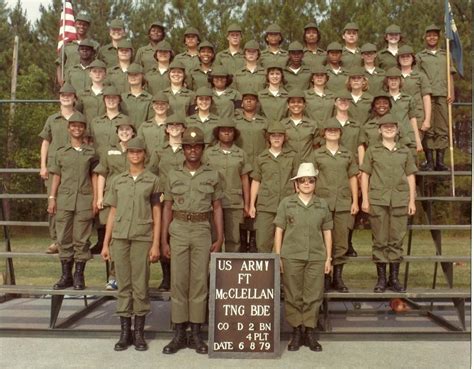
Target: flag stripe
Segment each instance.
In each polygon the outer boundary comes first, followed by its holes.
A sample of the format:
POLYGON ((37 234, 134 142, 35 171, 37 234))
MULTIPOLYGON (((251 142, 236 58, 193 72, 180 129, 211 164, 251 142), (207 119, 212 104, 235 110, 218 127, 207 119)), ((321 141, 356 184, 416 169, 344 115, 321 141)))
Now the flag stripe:
POLYGON ((61 16, 59 24, 59 32, 58 39, 57 52, 59 53, 61 49, 65 43, 73 41, 77 38, 77 32, 75 26, 75 22, 74 11, 72 5, 70 1, 65 1, 65 4, 61 16))

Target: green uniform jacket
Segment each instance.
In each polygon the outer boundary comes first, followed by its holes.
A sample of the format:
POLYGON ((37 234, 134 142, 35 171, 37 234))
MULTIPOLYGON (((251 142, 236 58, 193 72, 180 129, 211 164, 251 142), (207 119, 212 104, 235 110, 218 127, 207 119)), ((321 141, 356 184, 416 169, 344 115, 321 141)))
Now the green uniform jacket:
POLYGON ((288 105, 287 106, 288 93, 285 89, 281 87, 277 96, 275 96, 266 88, 258 92, 258 97, 260 104, 261 109, 261 113, 270 121, 278 121, 282 119, 287 115, 287 111, 288 105))
POLYGON ((326 59, 326 52, 318 47, 315 53, 305 47, 304 49, 303 64, 306 65, 311 68, 311 67, 320 66, 324 65, 324 63, 326 59))
POLYGON ((135 96, 129 92, 127 93, 122 93, 121 97, 122 99, 120 106, 123 113, 129 116, 130 120, 134 123, 136 128, 138 129, 142 123, 150 119, 155 115, 154 111, 152 107, 152 95, 145 91, 143 91, 137 96, 135 96))
POLYGON ((416 116, 416 105, 414 100, 411 96, 407 94, 402 92, 397 100, 391 97, 392 107, 390 111, 398 120, 399 124, 399 128, 401 133, 401 137, 405 137, 409 139, 409 142, 402 142, 410 147, 416 147, 415 134, 410 123, 410 119, 416 116))
MULTIPOLYGON (((66 75, 68 70, 72 68, 75 65, 80 63, 80 58, 78 50, 79 45, 79 41, 75 40, 67 43, 64 48, 65 62, 64 66, 65 74, 66 75)), ((100 46, 98 42, 94 40, 91 40, 94 45, 95 52, 97 52, 100 46)), ((59 57, 56 61, 56 65, 61 65, 61 58, 59 57)), ((61 50, 59 54, 61 56, 61 50)))
POLYGON ((305 114, 312 120, 316 121, 317 125, 322 127, 327 120, 331 117, 334 109, 335 98, 333 94, 330 90, 325 90, 323 95, 319 96, 312 88, 304 92, 306 101, 305 114))
POLYGON ((242 50, 232 55, 229 51, 229 49, 219 51, 216 55, 215 62, 214 60, 215 65, 220 65, 224 66, 229 74, 233 74, 237 71, 241 69, 245 64, 244 54, 242 50))
POLYGON ((347 149, 358 159, 358 145, 362 144, 361 133, 361 125, 358 121, 350 120, 342 127, 342 134, 340 144, 347 149))
POLYGON ((164 142, 167 141, 166 134, 166 124, 161 124, 159 125, 156 123, 154 117, 142 124, 138 130, 137 135, 140 138, 145 142, 147 152, 150 153, 157 148, 161 147, 164 142))
POLYGON ((92 122, 93 118, 105 114, 106 108, 105 109, 104 98, 102 92, 97 95, 89 88, 78 94, 78 101, 76 104, 76 109, 84 114, 86 118, 88 125, 92 122))
POLYGON ((383 83, 385 76, 385 72, 383 69, 379 68, 376 67, 372 73, 369 73, 365 68, 365 72, 364 76, 367 78, 368 82, 368 88, 367 92, 372 95, 373 95, 377 93, 383 89, 383 83))
POLYGON ((287 146, 296 153, 299 163, 303 163, 313 150, 313 145, 315 141, 319 141, 319 133, 316 122, 304 117, 298 125, 295 125, 291 118, 286 118, 281 121, 284 126, 285 126, 287 138, 287 146))
POLYGON ((80 64, 77 64, 70 68, 65 75, 65 81, 73 86, 76 91, 76 95, 77 94, 90 87, 92 82, 89 76, 89 69, 88 69, 80 64))
POLYGON ((354 53, 350 51, 345 47, 343 47, 342 56, 341 60, 343 65, 344 69, 349 70, 353 67, 357 66, 358 67, 362 65, 362 60, 360 50, 358 47, 354 53))
POLYGON ((171 87, 166 88, 162 91, 168 96, 170 109, 169 114, 180 114, 184 116, 188 115, 191 106, 194 102, 195 96, 194 92, 184 87, 179 91, 175 94, 172 91, 171 87))
POLYGON ((101 60, 106 64, 107 68, 113 67, 119 63, 117 51, 118 49, 112 45, 112 42, 101 47, 98 54, 97 59, 101 60))
POLYGON ((295 89, 302 91, 307 90, 310 86, 310 82, 312 74, 311 75, 310 67, 306 66, 307 65, 302 65, 297 72, 291 70, 289 66, 286 66, 283 71, 285 82, 285 89, 288 91, 295 89))
POLYGON ((104 192, 107 193, 111 186, 112 181, 120 174, 127 170, 128 170, 129 166, 127 156, 127 152, 122 150, 120 144, 119 144, 109 146, 104 152, 104 155, 100 159, 99 164, 95 167, 94 172, 100 174, 106 179, 104 192))
POLYGON ((234 119, 237 128, 240 132, 240 137, 235 142, 236 145, 243 149, 252 165, 255 159, 266 147, 265 133, 267 126, 267 122, 265 118, 257 114, 253 119, 249 120, 240 112, 234 119))
POLYGON ((211 107, 211 112, 215 114, 221 118, 233 118, 234 116, 235 107, 240 105, 242 97, 238 91, 230 88, 227 88, 222 94, 218 95, 214 88, 213 91, 213 103, 211 107))
POLYGON ((212 88, 212 86, 208 79, 209 75, 212 73, 212 69, 206 72, 204 71, 199 67, 190 71, 187 75, 186 79, 186 83, 188 88, 194 91, 196 91, 201 87, 205 87, 212 88))
POLYGON ((324 145, 313 152, 310 157, 310 160, 319 171, 317 179, 316 192, 316 196, 324 199, 327 203, 330 210, 338 212, 343 211, 350 211, 352 202, 352 196, 349 184, 349 179, 358 174, 359 170, 352 153, 347 149, 340 145, 338 151, 333 155, 324 145))
POLYGON ((157 92, 161 92, 170 87, 169 70, 167 70, 162 74, 156 66, 148 71, 145 75, 145 78, 147 82, 147 90, 151 95, 155 95, 157 92))
MULTIPOLYGON (((441 96, 446 97, 448 94, 447 88, 446 55, 446 50, 439 50, 434 54, 425 49, 416 55, 417 64, 418 68, 426 74, 431 84, 432 96, 441 96)), ((455 73, 455 70, 452 66, 451 73, 455 73)))
POLYGON ((48 117, 42 130, 38 136, 43 139, 48 141, 50 145, 48 149, 47 160, 48 171, 50 171, 51 167, 54 163, 54 159, 56 151, 59 147, 66 146, 70 141, 68 130, 68 120, 62 116, 60 112, 58 112, 53 114, 48 117))
POLYGON ((224 194, 222 201, 222 207, 224 208, 243 209, 244 205, 241 176, 249 173, 253 169, 244 151, 234 144, 227 152, 223 151, 218 143, 215 145, 207 148, 204 153, 202 161, 214 169, 218 171, 222 179, 222 186, 224 194))
POLYGON ((287 65, 288 57, 288 51, 281 49, 276 53, 271 52, 267 49, 266 49, 261 52, 260 60, 259 58, 259 60, 262 67, 266 69, 271 65, 278 65, 282 68, 283 68, 287 65))
POLYGON ((153 228, 152 206, 159 202, 160 190, 157 176, 146 170, 145 170, 134 180, 132 176, 127 171, 120 174, 113 180, 104 202, 104 206, 111 206, 116 208, 116 212, 113 225, 112 236, 113 239, 122 239, 152 242, 153 228))
MULTIPOLYGON (((379 127, 377 123, 380 118, 377 118, 372 116, 368 120, 362 127, 360 133, 360 142, 367 147, 372 146, 381 142, 381 138, 379 130, 379 127)), ((411 142, 409 137, 406 136, 405 130, 401 131, 399 129, 398 140, 399 145, 407 145, 411 142)))
POLYGON ((251 72, 245 67, 242 68, 234 73, 232 87, 240 92, 246 89, 253 89, 254 91, 258 91, 263 90, 266 86, 266 72, 263 67, 259 66, 255 71, 251 72))
POLYGON ((398 67, 397 60, 397 56, 392 54, 387 48, 384 48, 377 53, 376 62, 377 66, 382 69, 386 71, 391 68, 394 67, 398 67))
POLYGON ((167 141, 158 146, 152 150, 150 159, 149 164, 147 167, 150 171, 156 175, 159 175, 160 185, 163 190, 168 178, 169 172, 173 169, 178 169, 183 163, 185 159, 182 148, 180 146, 175 152, 168 141, 167 141))
POLYGON ((322 235, 322 230, 331 230, 333 227, 332 215, 325 200, 313 196, 313 199, 305 206, 296 193, 283 199, 278 208, 277 214, 273 223, 278 227, 284 230, 284 234, 282 246, 280 254, 282 258, 291 259, 313 261, 325 261, 327 257, 326 250, 322 235))
POLYGON ((329 66, 327 66, 326 70, 327 70, 329 78, 326 86, 328 90, 329 90, 335 93, 339 91, 347 89, 346 88, 346 83, 348 76, 347 72, 345 68, 341 68, 339 72, 337 73, 329 66))
POLYGON ((173 201, 172 210, 176 211, 195 212, 199 213, 210 212, 212 209, 212 202, 218 200, 222 199, 223 195, 221 184, 222 180, 218 172, 206 165, 202 165, 193 175, 182 164, 179 168, 171 170, 169 174, 165 189, 164 196, 164 201, 173 201))
POLYGON ((350 103, 349 112, 350 115, 353 119, 361 124, 365 123, 369 117, 371 109, 371 105, 373 100, 373 96, 367 92, 363 92, 363 93, 356 104, 355 99, 351 99, 350 103))
POLYGON ((93 140, 93 146, 96 151, 101 158, 105 150, 111 145, 118 143, 117 130, 115 126, 115 121, 126 117, 124 114, 120 113, 111 119, 108 118, 107 113, 93 119, 90 126, 90 133, 93 140))
POLYGON ((93 148, 84 144, 81 147, 81 151, 78 151, 69 144, 65 146, 61 147, 56 151, 54 163, 51 168, 50 172, 61 176, 61 181, 58 188, 57 199, 57 210, 74 211, 92 210, 93 190, 91 176, 92 172, 98 161, 96 154, 93 148))
POLYGON ((192 70, 199 67, 200 63, 200 61, 198 55, 192 55, 187 52, 184 52, 177 54, 174 59, 174 61, 179 61, 183 63, 186 69, 186 73, 188 73, 192 70))
POLYGON ((421 71, 417 70, 412 70, 411 74, 404 76, 402 73, 403 82, 402 86, 401 91, 409 95, 414 99, 416 107, 415 114, 420 128, 425 116, 423 105, 423 97, 432 93, 431 85, 425 73, 421 71))
POLYGON ((143 66, 144 70, 145 74, 146 73, 152 69, 156 64, 156 60, 154 57, 154 55, 156 51, 156 47, 155 47, 150 44, 149 44, 139 48, 136 54, 135 58, 134 63, 136 63, 143 66))
POLYGON ((257 199, 256 206, 257 211, 259 211, 275 213, 281 200, 285 197, 294 193, 294 186, 290 179, 296 174, 298 165, 296 153, 288 148, 284 147, 283 151, 276 157, 267 149, 256 157, 251 175, 253 180, 260 182, 260 186, 257 199))
POLYGON ((187 127, 199 127, 203 131, 204 135, 204 139, 206 144, 210 144, 214 143, 215 139, 213 135, 213 131, 217 126, 220 120, 219 117, 214 114, 210 114, 205 121, 201 121, 200 116, 196 113, 186 118, 187 127))
POLYGON ((128 76, 126 71, 123 71, 119 65, 116 65, 107 69, 106 84, 112 85, 116 87, 119 93, 125 93, 129 91, 128 76))
POLYGON ((372 205, 399 207, 407 206, 409 198, 409 188, 407 178, 408 175, 416 173, 417 169, 411 151, 406 147, 397 143, 393 151, 388 150, 381 142, 369 147, 365 155, 363 163, 360 167, 360 170, 370 175, 369 192, 369 200, 372 205))

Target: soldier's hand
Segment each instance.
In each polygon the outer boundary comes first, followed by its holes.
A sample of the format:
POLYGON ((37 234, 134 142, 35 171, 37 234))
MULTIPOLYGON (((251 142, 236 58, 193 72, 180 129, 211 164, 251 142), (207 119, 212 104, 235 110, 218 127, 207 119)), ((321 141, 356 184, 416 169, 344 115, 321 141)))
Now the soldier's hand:
POLYGON ((416 142, 416 151, 419 152, 423 152, 423 147, 420 139, 417 139, 416 142))
POLYGON ((162 251, 162 256, 166 258, 166 259, 170 259, 171 256, 169 243, 165 242, 167 243, 162 243, 161 247, 162 251))
POLYGON ((415 202, 411 202, 411 200, 408 205, 408 215, 414 215, 416 212, 416 207, 415 202))
POLYGON ((369 213, 370 209, 370 205, 368 201, 364 200, 363 199, 361 208, 363 212, 368 213, 369 213))
POLYGON ((48 172, 47 168, 44 167, 43 169, 43 166, 40 170, 40 174, 39 172, 41 178, 45 180, 49 179, 48 178, 48 172))
POLYGON ((351 206, 351 215, 355 215, 359 212, 359 208, 357 200, 356 202, 353 202, 351 206))
POLYGON ((98 214, 99 210, 97 206, 97 202, 95 201, 93 201, 92 204, 92 212, 94 217, 98 214))
POLYGON ((284 274, 284 269, 283 264, 284 263, 280 262, 280 274, 284 274))
POLYGON ((222 242, 217 241, 215 242, 211 245, 210 253, 211 251, 211 253, 218 252, 219 252, 221 248, 222 242))
POLYGON ((250 206, 249 210, 248 214, 249 213, 250 218, 255 218, 256 216, 256 210, 255 206, 250 206))
POLYGON ((159 247, 151 247, 149 253, 149 259, 151 263, 155 263, 159 260, 160 256, 160 254, 159 247))
POLYGON ((56 208, 56 199, 54 198, 49 198, 48 201, 48 205, 47 212, 50 214, 55 214, 57 209, 56 208))
POLYGON ((104 244, 101 253, 101 255, 104 261, 106 261, 111 260, 109 248, 109 246, 104 244))
POLYGON ((430 121, 424 120, 421 125, 420 130, 425 132, 429 130, 431 127, 430 121))
POLYGON ((101 210, 102 209, 104 208, 103 203, 103 198, 101 197, 97 199, 97 208, 101 210))
POLYGON ((332 268, 332 260, 330 259, 326 259, 325 264, 325 269, 324 273, 327 274, 331 272, 332 268))

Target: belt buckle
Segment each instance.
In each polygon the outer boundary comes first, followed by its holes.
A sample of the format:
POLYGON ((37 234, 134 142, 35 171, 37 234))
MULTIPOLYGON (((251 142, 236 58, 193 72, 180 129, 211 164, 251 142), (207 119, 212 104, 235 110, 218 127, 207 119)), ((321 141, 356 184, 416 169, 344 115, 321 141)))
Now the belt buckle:
POLYGON ((187 221, 191 221, 192 215, 188 213, 187 215, 186 213, 186 217, 187 221))

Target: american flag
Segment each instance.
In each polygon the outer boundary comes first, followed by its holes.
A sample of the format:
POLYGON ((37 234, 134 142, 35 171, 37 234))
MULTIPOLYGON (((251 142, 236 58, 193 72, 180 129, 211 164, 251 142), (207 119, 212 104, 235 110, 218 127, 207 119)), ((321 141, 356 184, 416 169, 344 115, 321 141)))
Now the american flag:
POLYGON ((57 52, 59 53, 64 44, 76 39, 76 33, 74 13, 71 1, 64 1, 63 9, 60 22, 59 34, 58 39, 57 52))

